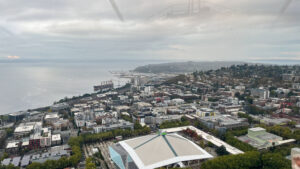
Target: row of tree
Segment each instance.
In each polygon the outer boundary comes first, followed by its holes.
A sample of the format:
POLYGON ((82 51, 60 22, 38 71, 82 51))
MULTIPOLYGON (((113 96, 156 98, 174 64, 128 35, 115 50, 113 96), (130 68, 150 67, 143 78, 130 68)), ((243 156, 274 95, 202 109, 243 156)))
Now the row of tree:
POLYGON ((276 169, 287 169, 291 168, 290 161, 286 159, 281 155, 277 153, 262 153, 255 151, 250 151, 252 152, 247 152, 243 154, 235 155, 231 155, 221 156, 207 161, 202 164, 201 169, 276 169))
POLYGON ((92 157, 91 159, 90 157, 86 159, 86 165, 85 169, 96 169, 96 166, 92 159, 92 157))
POLYGON ((190 125, 190 122, 186 119, 183 117, 182 116, 181 120, 173 121, 166 121, 161 124, 160 124, 159 128, 161 129, 170 128, 177 127, 186 126, 190 125))
POLYGON ((225 141, 232 146, 237 148, 245 152, 250 151, 256 150, 256 149, 248 144, 241 141, 236 138, 232 133, 228 132, 225 135, 225 141))
POLYGON ((101 141, 105 141, 113 139, 117 136, 121 136, 124 138, 134 137, 137 136, 149 134, 151 131, 149 127, 142 127, 139 129, 132 130, 128 129, 117 129, 112 131, 100 133, 94 134, 84 134, 80 136, 82 139, 83 143, 87 144, 101 141))
POLYGON ((3 165, 0 165, 0 169, 19 169, 19 167, 15 167, 15 166, 11 164, 7 166, 3 165))

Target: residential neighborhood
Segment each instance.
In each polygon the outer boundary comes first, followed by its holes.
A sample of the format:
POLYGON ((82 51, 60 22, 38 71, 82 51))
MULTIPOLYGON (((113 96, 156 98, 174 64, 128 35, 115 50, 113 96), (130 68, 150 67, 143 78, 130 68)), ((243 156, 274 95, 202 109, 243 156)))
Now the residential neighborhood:
POLYGON ((141 168, 179 167, 184 168, 209 168, 212 160, 218 163, 218 158, 225 157, 246 156, 253 151, 264 156, 266 152, 278 152, 278 157, 284 163, 288 162, 293 148, 299 147, 300 133, 300 67, 251 65, 244 64, 215 70, 195 72, 188 74, 152 74, 130 73, 126 75, 131 81, 124 86, 117 88, 109 88, 97 86, 97 90, 93 93, 71 98, 64 98, 47 107, 13 113, 1 116, 1 143, 2 165, 23 168, 29 168, 34 165, 47 166, 63 160, 66 163, 57 163, 57 168, 85 168, 89 165, 99 168, 118 168, 122 169, 141 168))

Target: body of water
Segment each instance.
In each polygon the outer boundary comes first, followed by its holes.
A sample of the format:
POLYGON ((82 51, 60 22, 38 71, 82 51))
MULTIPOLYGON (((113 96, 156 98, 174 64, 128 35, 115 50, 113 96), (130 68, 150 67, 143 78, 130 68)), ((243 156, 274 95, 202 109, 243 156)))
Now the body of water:
MULTIPOLYGON (((65 97, 71 97, 93 92, 93 86, 99 84, 103 81, 109 80, 113 80, 116 85, 120 84, 120 85, 124 84, 127 80, 115 78, 109 71, 127 71, 143 65, 166 62, 172 62, 170 61, 157 61, 149 60, 145 61, 137 60, 129 60, 117 61, 113 60, 93 61, 67 61, 69 60, 61 61, 29 60, 21 61, 17 60, 13 61, 0 61, 0 114, 5 114, 13 112, 46 106, 53 104, 54 101, 57 101, 65 97)), ((281 64, 298 64, 300 61, 283 62, 259 61, 256 63, 281 64)))
POLYGON ((0 114, 4 114, 22 110, 25 110, 53 104, 53 102, 66 97, 70 97, 93 92, 93 86, 101 83, 101 81, 112 80, 114 81, 115 85, 121 85, 125 83, 124 78, 123 80, 113 76, 109 71, 124 71, 131 70, 138 66, 151 63, 158 63, 158 61, 113 61, 78 62, 44 62, 40 61, 38 62, 16 62, 0 63, 0 114))

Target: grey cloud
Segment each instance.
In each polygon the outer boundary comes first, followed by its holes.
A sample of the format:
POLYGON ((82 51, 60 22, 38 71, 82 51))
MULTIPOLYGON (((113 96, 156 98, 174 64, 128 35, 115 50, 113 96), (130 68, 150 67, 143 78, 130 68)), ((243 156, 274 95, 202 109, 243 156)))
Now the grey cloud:
POLYGON ((125 18, 125 22, 120 22, 108 1, 92 0, 54 0, 48 1, 32 0, 28 1, 22 0, 9 1, 5 0, 0 0, 0 57, 6 55, 17 55, 23 58, 84 58, 88 59, 99 58, 131 58, 154 57, 160 59, 173 59, 232 60, 245 60, 255 58, 287 57, 284 52, 300 50, 299 46, 300 10, 300 1, 293 1, 286 10, 273 25, 274 20, 280 14, 280 10, 284 4, 285 0, 247 0, 243 1, 237 0, 225 1, 227 0, 201 1, 201 8, 195 7, 195 13, 191 15, 186 15, 187 9, 187 1, 177 0, 150 1, 146 0, 115 0, 125 18))

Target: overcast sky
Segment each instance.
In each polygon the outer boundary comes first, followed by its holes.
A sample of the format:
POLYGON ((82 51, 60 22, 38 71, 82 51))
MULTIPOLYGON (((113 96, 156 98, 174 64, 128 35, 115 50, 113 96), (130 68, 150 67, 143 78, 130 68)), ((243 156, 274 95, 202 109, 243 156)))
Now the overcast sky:
POLYGON ((84 59, 88 60, 99 59, 126 59, 205 60, 211 61, 218 60, 237 60, 242 61, 265 60, 300 60, 300 0, 292 0, 289 5, 285 5, 288 0, 212 0, 202 1, 194 0, 193 9, 189 9, 188 0, 115 0, 125 21, 119 19, 109 0, 0 0, 0 59, 84 59))

